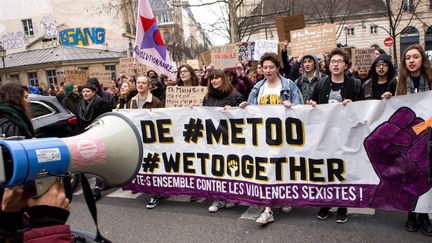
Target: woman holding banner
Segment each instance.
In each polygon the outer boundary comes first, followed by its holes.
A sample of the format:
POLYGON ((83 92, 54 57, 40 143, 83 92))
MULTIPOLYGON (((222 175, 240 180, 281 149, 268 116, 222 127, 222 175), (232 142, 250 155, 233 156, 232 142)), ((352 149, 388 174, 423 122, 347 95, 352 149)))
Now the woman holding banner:
MULTIPOLYGON (((289 109, 293 105, 304 104, 302 95, 296 84, 292 81, 281 76, 279 72, 281 66, 278 59, 277 55, 273 53, 266 53, 262 55, 260 62, 264 71, 264 79, 260 81, 254 86, 249 94, 247 102, 242 102, 239 106, 244 109, 248 104, 255 105, 266 105, 271 104, 273 105, 282 104, 289 109)), ((262 224, 266 224, 274 221, 273 211, 271 207, 266 207, 265 209, 256 220, 257 223, 262 224)), ((283 207, 282 212, 289 212, 293 209, 290 207, 283 207)))
MULTIPOLYGON (((428 91, 432 89, 432 72, 431 63, 427 57, 423 48, 419 44, 415 44, 408 47, 405 51, 400 66, 399 78, 396 90, 396 95, 402 95, 428 91)), ((420 213, 408 212, 408 218, 406 224, 406 229, 411 232, 417 231, 420 225, 424 234, 428 236, 432 236, 432 226, 429 217, 427 213, 420 213)))
MULTIPOLYGON (((221 70, 215 68, 208 77, 207 93, 203 101, 203 106, 214 106, 219 107, 234 106, 238 106, 244 99, 240 93, 236 91, 229 81, 225 73, 221 70)), ((212 213, 216 212, 222 208, 230 208, 236 205, 233 203, 221 200, 215 200, 209 208, 208 211, 212 213)))

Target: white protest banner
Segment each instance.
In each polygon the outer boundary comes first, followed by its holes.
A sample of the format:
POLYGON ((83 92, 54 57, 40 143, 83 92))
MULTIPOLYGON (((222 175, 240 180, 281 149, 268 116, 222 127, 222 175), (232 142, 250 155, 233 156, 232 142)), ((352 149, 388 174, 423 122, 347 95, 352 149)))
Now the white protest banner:
POLYGON ((357 70, 363 69, 370 70, 371 68, 372 63, 375 58, 374 49, 372 48, 353 48, 352 51, 352 66, 357 70))
POLYGON ((305 29, 291 31, 291 46, 292 56, 297 57, 302 56, 306 54, 313 54, 317 55, 321 54, 325 51, 330 51, 336 47, 336 24, 325 24, 320 26, 304 28, 305 29))
POLYGON ((166 94, 165 107, 186 107, 201 106, 203 102, 204 97, 207 92, 207 87, 199 86, 166 86, 166 94))
POLYGON ((167 75, 172 80, 176 80, 176 72, 177 70, 171 59, 157 25, 157 21, 153 14, 151 7, 148 0, 139 0, 138 3, 137 23, 136 30, 136 35, 133 55, 137 60, 139 62, 154 69, 158 73, 167 75))
POLYGON ((389 100, 374 100, 354 102, 344 106, 340 104, 327 104, 315 106, 299 105, 288 109, 281 105, 248 106, 244 109, 231 107, 227 110, 214 107, 173 108, 146 110, 122 110, 135 124, 142 133, 144 156, 140 171, 126 189, 157 195, 187 195, 265 206, 307 206, 364 207, 423 212, 432 212, 432 183, 428 181, 429 159, 427 148, 428 130, 415 134, 411 127, 432 116, 432 91, 422 93, 393 97, 389 100))
POLYGON ((255 42, 253 55, 253 59, 256 60, 260 60, 261 56, 265 53, 268 52, 278 54, 278 41, 276 40, 256 40, 255 42))

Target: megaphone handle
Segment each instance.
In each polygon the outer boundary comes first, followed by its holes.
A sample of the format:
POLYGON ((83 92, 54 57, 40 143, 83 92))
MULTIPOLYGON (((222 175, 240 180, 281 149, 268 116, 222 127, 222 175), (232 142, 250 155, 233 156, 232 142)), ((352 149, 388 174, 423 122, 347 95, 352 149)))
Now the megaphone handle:
POLYGON ((34 181, 35 188, 36 193, 34 194, 37 194, 32 196, 37 198, 45 194, 49 189, 58 179, 58 178, 53 176, 49 176, 47 177, 39 178, 34 181))

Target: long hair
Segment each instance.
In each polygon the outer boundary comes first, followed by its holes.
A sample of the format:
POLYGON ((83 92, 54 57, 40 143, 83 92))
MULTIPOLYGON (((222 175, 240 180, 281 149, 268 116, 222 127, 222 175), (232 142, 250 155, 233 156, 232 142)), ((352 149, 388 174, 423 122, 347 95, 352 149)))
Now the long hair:
POLYGON ((176 82, 178 86, 184 86, 184 84, 180 77, 180 70, 184 67, 186 67, 191 75, 191 80, 192 86, 198 86, 199 84, 199 79, 197 75, 195 73, 193 69, 190 65, 186 64, 182 64, 178 69, 177 75, 176 82))
POLYGON ((421 45, 417 44, 413 44, 408 47, 404 52, 400 64, 399 76, 397 84, 396 93, 399 95, 405 95, 407 92, 406 88, 407 84, 407 80, 410 74, 407 68, 406 64, 406 60, 405 60, 407 52, 414 49, 418 50, 421 54, 422 62, 420 69, 421 73, 428 84, 430 89, 432 89, 432 72, 431 63, 427 56, 426 55, 424 50, 421 45))
POLYGON ((27 87, 19 84, 13 83, 8 83, 0 87, 0 103, 7 103, 12 104, 18 106, 22 109, 26 116, 30 121, 31 118, 31 114, 30 110, 29 105, 24 99, 24 97, 25 93, 29 93, 27 87))
POLYGON ((206 96, 207 98, 209 95, 211 90, 215 90, 212 85, 210 80, 220 78, 222 79, 222 83, 220 88, 218 91, 223 93, 229 95, 234 91, 234 89, 232 85, 229 81, 227 75, 223 71, 219 69, 214 69, 210 74, 208 78, 208 85, 207 83, 208 90, 206 96))

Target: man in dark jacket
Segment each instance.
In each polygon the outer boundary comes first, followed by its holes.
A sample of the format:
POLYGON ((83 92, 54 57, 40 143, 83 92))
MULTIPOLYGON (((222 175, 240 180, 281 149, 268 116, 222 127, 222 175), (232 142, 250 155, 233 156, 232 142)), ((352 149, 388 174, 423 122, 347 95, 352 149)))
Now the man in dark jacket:
POLYGON ((116 103, 115 99, 113 95, 103 90, 103 89, 100 84, 100 83, 96 77, 93 77, 88 79, 87 84, 89 84, 93 85, 97 88, 97 92, 96 92, 99 97, 102 98, 103 101, 110 105, 111 105, 111 109, 114 109, 116 104, 116 103))
POLYGON ((301 60, 302 74, 295 82, 302 94, 304 101, 310 100, 313 91, 315 86, 323 79, 327 78, 327 75, 321 74, 320 69, 320 64, 317 58, 313 55, 305 55, 301 60))
POLYGON ((389 98, 395 94, 397 82, 396 81, 396 74, 395 69, 393 65, 389 56, 385 54, 381 54, 376 58, 372 64, 371 71, 371 78, 366 81, 363 85, 363 90, 365 99, 376 99, 389 98))

